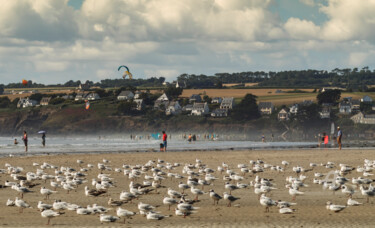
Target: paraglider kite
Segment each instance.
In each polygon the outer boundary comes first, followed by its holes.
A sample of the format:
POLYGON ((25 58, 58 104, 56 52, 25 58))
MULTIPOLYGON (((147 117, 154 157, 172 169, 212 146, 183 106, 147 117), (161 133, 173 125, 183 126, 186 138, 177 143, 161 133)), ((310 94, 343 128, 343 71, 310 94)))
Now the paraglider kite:
POLYGON ((25 87, 28 83, 28 81, 24 79, 23 78, 22 83, 25 87))
POLYGON ((122 66, 119 66, 118 71, 120 71, 120 70, 123 66, 126 70, 123 75, 123 77, 122 75, 123 79, 125 79, 127 75, 128 77, 129 75, 129 79, 132 79, 132 74, 130 72, 128 67, 124 65, 120 65, 122 66))

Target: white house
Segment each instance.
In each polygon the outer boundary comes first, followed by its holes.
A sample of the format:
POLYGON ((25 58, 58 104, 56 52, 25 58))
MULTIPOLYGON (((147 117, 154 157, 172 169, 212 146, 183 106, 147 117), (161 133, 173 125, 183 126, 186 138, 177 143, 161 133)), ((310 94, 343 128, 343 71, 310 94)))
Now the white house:
POLYGON ((189 99, 189 103, 200 102, 202 102, 201 96, 198 94, 192 94, 189 99))
POLYGON ((359 112, 359 113, 351 117, 351 119, 354 123, 369 124, 375 124, 375 115, 365 115, 361 112, 359 112))
POLYGON ((77 101, 81 100, 85 100, 88 94, 89 93, 77 93, 77 94, 74 100, 77 101))
POLYGON ((41 107, 42 106, 46 106, 50 104, 49 103, 51 99, 51 97, 43 97, 40 102, 41 107))
POLYGON ((282 109, 278 114, 278 120, 280 121, 284 121, 289 120, 289 113, 284 109, 282 109))
POLYGON ((137 105, 136 109, 140 111, 144 108, 144 104, 143 99, 134 99, 134 101, 137 105))
POLYGON ((220 108, 221 109, 233 109, 234 105, 234 98, 232 97, 224 97, 221 103, 220 108))
POLYGON ((351 103, 347 101, 342 101, 341 103, 340 101, 339 108, 339 112, 342 114, 351 114, 352 110, 351 103))
POLYGON ((372 103, 373 102, 372 98, 367 95, 365 95, 361 100, 361 102, 366 103, 372 103))
POLYGON ((215 109, 212 113, 211 111, 211 116, 214 117, 227 117, 228 115, 228 109, 215 109))
POLYGON ((141 91, 136 91, 134 97, 134 99, 140 99, 140 97, 142 93, 141 91))
POLYGON ((34 100, 31 100, 28 98, 24 99, 20 99, 17 104, 17 108, 23 108, 36 106, 38 103, 38 102, 34 100))
POLYGON ((331 106, 329 105, 325 105, 323 102, 322 107, 322 111, 320 112, 319 113, 321 119, 329 119, 331 114, 331 106))
POLYGON ((134 93, 130 91, 123 91, 117 96, 117 100, 129 100, 134 98, 134 93))
POLYGON ((165 93, 159 97, 155 102, 154 105, 154 109, 158 109, 163 108, 164 110, 166 109, 168 105, 170 100, 166 94, 165 93))
POLYGON ((100 98, 100 96, 96 93, 89 93, 86 97, 86 99, 92 101, 101 99, 100 98))
POLYGON ((168 105, 166 109, 166 115, 175 115, 181 113, 182 109, 181 110, 181 106, 180 106, 178 101, 171 101, 168 105))
POLYGON ((193 108, 191 112, 191 116, 192 115, 200 116, 205 115, 209 113, 209 108, 207 104, 207 102, 203 103, 195 103, 193 104, 193 108))
POLYGON ((289 108, 289 113, 295 115, 297 114, 299 106, 298 104, 295 104, 290 107, 289 108))

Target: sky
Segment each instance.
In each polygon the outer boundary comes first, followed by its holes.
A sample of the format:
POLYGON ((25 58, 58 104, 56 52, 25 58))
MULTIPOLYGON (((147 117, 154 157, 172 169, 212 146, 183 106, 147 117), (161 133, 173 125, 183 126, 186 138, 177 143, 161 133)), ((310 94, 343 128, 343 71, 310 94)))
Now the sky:
POLYGON ((135 78, 165 77, 169 81, 175 80, 182 73, 211 75, 226 72, 303 70, 307 69, 330 70, 337 68, 361 68, 367 66, 374 70, 375 56, 375 0, 182 0, 40 0, 0 0, 0 84, 6 84, 26 79, 45 84, 64 83, 69 80, 90 80, 95 82, 105 79, 121 78, 123 72, 117 72, 118 65, 127 65, 135 78))

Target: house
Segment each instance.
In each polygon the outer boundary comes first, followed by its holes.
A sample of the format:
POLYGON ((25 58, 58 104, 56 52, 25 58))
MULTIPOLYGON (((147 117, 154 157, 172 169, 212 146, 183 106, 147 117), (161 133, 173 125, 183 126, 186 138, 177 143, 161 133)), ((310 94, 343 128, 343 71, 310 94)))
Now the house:
POLYGON ((134 95, 134 99, 140 99, 140 97, 142 93, 141 91, 136 91, 134 95))
POLYGON ((201 116, 205 115, 209 113, 209 108, 207 104, 207 102, 203 103, 194 103, 193 106, 191 113, 191 115, 201 116))
POLYGON ((178 101, 170 101, 166 109, 166 115, 174 115, 178 114, 182 112, 182 110, 181 106, 180 106, 178 101))
POLYGON ((234 105, 234 98, 232 97, 224 97, 220 105, 220 109, 233 109, 234 105))
POLYGON ((272 114, 272 113, 274 110, 274 104, 273 106, 272 102, 259 102, 258 106, 259 112, 263 115, 268 115, 272 114))
POLYGON ((372 98, 366 95, 361 99, 361 102, 366 103, 372 103, 373 102, 372 98))
POLYGON ((289 113, 295 115, 299 112, 298 111, 299 105, 297 104, 292 105, 289 109, 289 113))
POLYGON ((361 104, 360 100, 354 99, 356 100, 352 100, 351 102, 352 108, 352 112, 356 112, 360 111, 360 102, 361 104))
POLYGON ((321 119, 329 119, 331 114, 331 105, 323 103, 322 106, 322 111, 320 112, 319 113, 321 119))
POLYGON ((309 106, 313 104, 313 101, 311 100, 302 100, 304 101, 300 104, 303 106, 309 106))
POLYGON ((227 117, 228 115, 228 109, 215 109, 211 114, 212 117, 227 117))
POLYGON ((340 101, 339 108, 339 112, 342 114, 351 114, 352 111, 351 102, 344 100, 341 103, 340 101))
POLYGON ((89 93, 86 97, 86 99, 92 101, 101 99, 100 98, 100 96, 96 93, 89 93))
POLYGON ((85 93, 81 92, 82 93, 77 93, 77 94, 74 100, 76 101, 85 100, 88 94, 89 93, 85 93))
POLYGON ((169 97, 168 99, 168 97, 165 93, 159 97, 155 102, 154 105, 154 109, 161 109, 165 110, 167 107, 169 103, 170 99, 169 97))
POLYGON ((130 91, 123 91, 117 96, 117 100, 129 100, 134 98, 134 93, 130 91))
POLYGON ((193 108, 193 105, 191 104, 187 104, 186 106, 182 107, 182 111, 191 112, 193 108))
POLYGON ((289 120, 289 112, 286 111, 288 110, 282 109, 278 114, 278 120, 280 121, 284 121, 289 120))
POLYGON ((212 99, 211 103, 214 104, 214 103, 219 104, 221 104, 222 100, 222 98, 220 97, 216 97, 212 98, 212 99))
POLYGON ((197 94, 192 94, 194 95, 191 95, 189 99, 189 103, 200 102, 202 102, 201 96, 197 94))
POLYGON ((38 102, 34 100, 31 100, 28 98, 25 99, 23 98, 19 100, 17 104, 17 108, 23 108, 36 106, 38 103, 38 102))
POLYGON ((52 98, 50 97, 43 97, 40 102, 40 105, 43 106, 49 105, 49 103, 52 98))
POLYGON ((361 112, 359 112, 359 113, 351 117, 351 119, 354 123, 369 124, 375 124, 375 115, 366 115, 361 112))
POLYGON ((143 99, 134 99, 133 101, 137 104, 136 109, 140 111, 144 108, 144 103, 143 99))

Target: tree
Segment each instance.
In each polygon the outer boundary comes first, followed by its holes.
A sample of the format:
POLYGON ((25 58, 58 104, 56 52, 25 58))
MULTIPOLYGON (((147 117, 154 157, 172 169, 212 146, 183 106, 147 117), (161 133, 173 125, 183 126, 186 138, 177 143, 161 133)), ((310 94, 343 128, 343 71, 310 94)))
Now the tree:
POLYGON ((175 98, 177 98, 182 94, 183 90, 181 87, 177 88, 172 86, 168 86, 165 90, 164 88, 164 91, 168 97, 175 98))
POLYGON ((8 108, 11 104, 11 103, 10 99, 6 96, 4 97, 0 97, 0 108, 8 108))
POLYGON ((0 95, 4 93, 4 86, 2 85, 0 85, 0 95))
POLYGON ((260 115, 256 101, 257 96, 250 94, 246 94, 245 96, 238 105, 234 107, 232 116, 234 119, 241 120, 250 120, 255 119, 260 117, 260 115))
POLYGON ((340 90, 334 89, 336 90, 328 90, 324 92, 320 93, 317 95, 317 99, 319 104, 326 103, 332 103, 334 104, 338 102, 341 96, 341 90, 340 90))
POLYGON ((209 103, 211 103, 212 99, 207 95, 204 95, 203 97, 203 101, 209 103))
POLYGON ((49 104, 54 105, 60 104, 66 101, 65 100, 65 99, 60 97, 56 97, 56 98, 51 99, 49 103, 49 104))
POLYGON ((36 94, 32 94, 29 98, 32 100, 36 100, 34 101, 40 102, 41 100, 45 95, 40 93, 34 93, 36 94))
POLYGON ((118 112, 122 114, 129 115, 133 114, 134 110, 136 107, 136 103, 135 103, 132 101, 124 101, 120 102, 117 108, 118 112))
POLYGON ((305 123, 312 122, 319 119, 319 105, 314 103, 310 105, 300 105, 298 108, 297 114, 296 115, 296 119, 301 123, 305 123))

